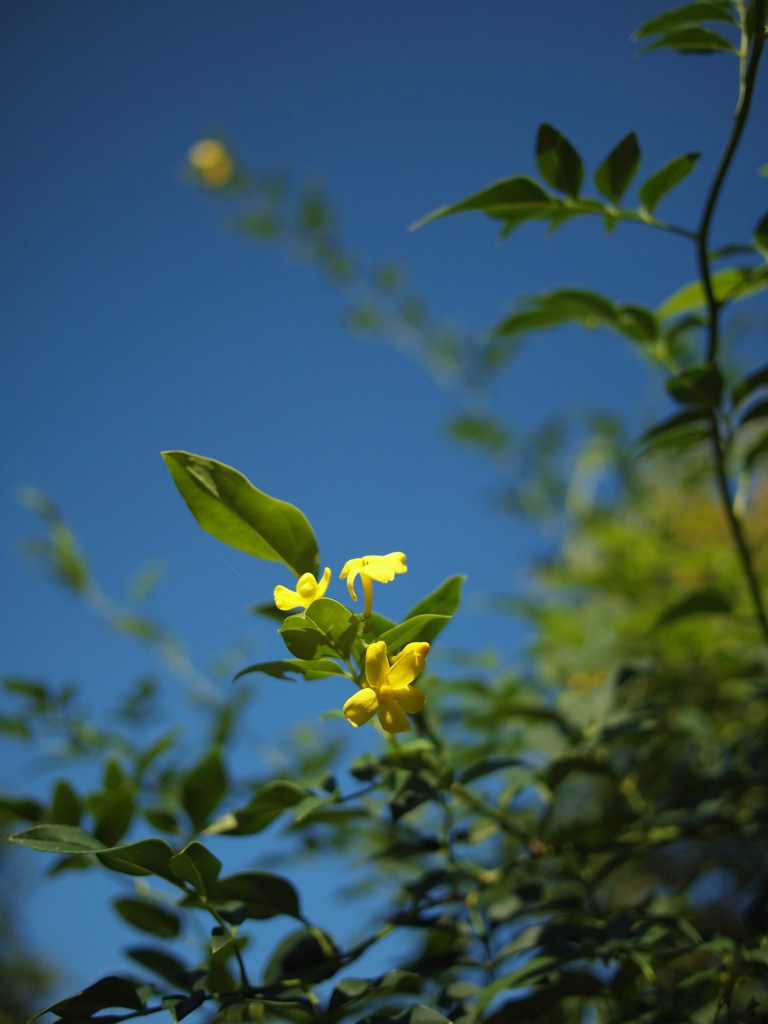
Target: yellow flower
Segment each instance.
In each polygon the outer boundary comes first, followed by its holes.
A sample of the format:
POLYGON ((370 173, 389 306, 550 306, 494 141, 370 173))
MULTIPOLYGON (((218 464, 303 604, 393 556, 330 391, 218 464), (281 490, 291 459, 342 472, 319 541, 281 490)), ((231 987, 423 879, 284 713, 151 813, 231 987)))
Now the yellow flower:
POLYGON ((195 144, 190 150, 188 155, 189 163, 199 174, 205 183, 213 188, 225 186, 230 183, 234 176, 234 168, 232 158, 224 145, 216 140, 206 139, 195 144))
POLYGON ((365 599, 364 616, 370 616, 372 606, 372 581, 387 582, 393 580, 395 575, 407 572, 407 568, 405 564, 406 555, 401 552, 394 552, 384 555, 371 555, 353 559, 346 562, 340 574, 340 579, 346 579, 349 592, 353 600, 357 601, 357 596, 354 590, 354 580, 359 575, 362 582, 365 599))
POLYGON ((297 582, 296 590, 292 591, 281 585, 276 586, 274 590, 274 598, 277 608, 282 611, 288 611, 297 607, 307 608, 311 603, 325 594, 331 577, 331 569, 326 567, 320 581, 316 580, 313 574, 308 572, 302 575, 297 582))
POLYGON ((411 730, 406 713, 415 714, 423 708, 426 702, 426 695, 410 685, 421 672, 430 646, 427 642, 410 643, 389 663, 385 641, 376 641, 367 647, 365 667, 366 683, 360 690, 347 700, 343 707, 343 712, 348 721, 356 727, 366 723, 377 713, 382 729, 392 734, 411 730))

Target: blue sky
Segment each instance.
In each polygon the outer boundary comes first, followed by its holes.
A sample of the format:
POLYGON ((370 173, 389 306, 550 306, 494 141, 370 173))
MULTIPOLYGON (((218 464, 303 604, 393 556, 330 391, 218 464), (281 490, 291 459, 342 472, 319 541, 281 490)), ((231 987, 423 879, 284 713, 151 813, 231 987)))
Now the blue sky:
MULTIPOLYGON (((408 233, 413 220, 502 176, 535 172, 533 149, 538 124, 549 121, 569 137, 592 170, 627 131, 638 132, 645 177, 675 155, 701 149, 702 160, 689 186, 664 202, 664 215, 692 226, 726 135, 736 98, 735 63, 724 57, 684 58, 664 52, 639 56, 629 34, 663 6, 649 0, 579 5, 556 0, 546 8, 494 0, 472 5, 451 0, 376 3, 254 0, 88 3, 28 2, 0 9, 0 121, 4 138, 2 228, 6 246, 0 294, 2 338, 3 541, 0 554, 5 620, 4 670, 57 682, 76 678, 95 707, 106 705, 146 666, 146 654, 110 636, 71 599, 32 573, 17 549, 35 523, 16 501, 16 487, 30 484, 51 495, 82 538, 103 589, 119 597, 139 565, 157 556, 168 568, 151 608, 181 634, 200 668, 240 636, 255 658, 277 656, 279 642, 247 614, 285 575, 221 546, 197 529, 178 497, 158 453, 167 447, 191 450, 233 464, 267 492, 294 502, 308 514, 334 573, 351 556, 399 549, 407 552, 410 572, 380 595, 381 610, 395 617, 451 573, 467 573, 467 606, 445 643, 492 646, 511 654, 524 637, 519 625, 482 614, 483 593, 515 590, 551 539, 499 516, 488 504, 493 470, 449 443, 443 429, 456 397, 393 346, 354 338, 343 327, 343 301, 311 269, 234 233, 228 203, 203 195, 185 181, 185 153, 198 138, 221 134, 253 169, 280 168, 327 188, 349 249, 370 266, 399 260, 433 311, 474 331, 494 323, 517 297, 561 284, 599 288, 619 299, 654 305, 695 274, 693 250, 685 242, 627 226, 606 238, 599 223, 570 224, 552 238, 534 223, 501 245, 489 220, 466 215, 408 233)), ((494 400, 515 426, 528 430, 554 412, 573 417, 590 404, 622 412, 636 429, 664 411, 657 380, 624 342, 573 330, 534 339, 504 378, 494 400)), ((66 947, 67 991, 117 967, 124 931, 106 931, 97 909, 83 911, 83 930, 74 938, 66 904, 76 880, 64 879, 33 905, 29 934, 66 947)), ((747 237, 766 204, 764 129, 768 105, 763 87, 714 231, 718 243, 747 237)), ((272 686, 259 703, 262 748, 296 712, 308 722, 339 697, 291 695, 290 710, 272 686)), ((13 753, 11 788, 33 792, 42 782, 13 753)))

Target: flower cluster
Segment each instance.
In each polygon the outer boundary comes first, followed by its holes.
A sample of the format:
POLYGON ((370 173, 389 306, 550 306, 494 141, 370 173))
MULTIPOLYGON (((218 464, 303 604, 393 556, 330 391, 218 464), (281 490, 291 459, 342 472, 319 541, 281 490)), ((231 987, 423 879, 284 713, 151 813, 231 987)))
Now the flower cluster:
MULTIPOLYGON (((365 651, 364 672, 360 672, 360 689, 343 705, 343 714, 351 725, 357 727, 368 722, 376 715, 383 730, 392 734, 411 730, 407 715, 422 711, 427 697, 412 685, 423 669, 430 646, 427 642, 408 643, 401 652, 389 659, 386 641, 378 640, 368 645, 365 651)), ((387 583, 397 575, 407 572, 406 557, 401 551, 383 555, 369 555, 348 560, 341 570, 340 578, 346 580, 350 597, 357 602, 354 583, 359 576, 365 600, 364 617, 371 616, 373 582, 387 583)), ((274 600, 278 609, 286 612, 297 608, 308 609, 312 603, 325 595, 332 574, 327 566, 319 580, 309 571, 300 576, 293 591, 282 585, 275 586, 274 600)))

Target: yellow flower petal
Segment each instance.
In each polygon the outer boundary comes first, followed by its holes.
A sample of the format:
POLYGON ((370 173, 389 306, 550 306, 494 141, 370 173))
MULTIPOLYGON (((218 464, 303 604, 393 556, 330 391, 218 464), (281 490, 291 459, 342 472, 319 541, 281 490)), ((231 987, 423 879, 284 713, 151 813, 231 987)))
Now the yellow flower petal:
POLYGON ((349 722, 356 727, 366 723, 373 717, 379 706, 379 699, 377 693, 368 687, 364 687, 351 696, 345 703, 343 707, 343 713, 349 722))
POLYGON ((291 590, 279 585, 274 589, 274 597, 275 603, 279 610, 288 611, 297 607, 307 608, 311 603, 324 595, 330 580, 331 574, 330 568, 326 568, 319 583, 311 572, 304 573, 298 580, 296 590, 291 590))
POLYGON ((378 582, 389 582, 393 580, 395 575, 407 572, 405 561, 406 555, 401 552, 394 552, 381 556, 364 556, 361 560, 363 564, 360 570, 362 574, 378 582))
POLYGON ((357 602, 357 598, 353 585, 355 579, 359 573, 363 560, 359 558, 348 560, 343 567, 340 574, 340 579, 346 579, 349 593, 353 600, 357 602))
POLYGON ((391 734, 408 731, 411 731, 411 725, 405 713, 396 701, 392 700, 382 699, 379 702, 378 713, 379 720, 382 727, 385 731, 391 734))
POLYGON ((389 665, 385 641, 376 641, 368 646, 366 651, 365 674, 369 685, 377 691, 388 682, 389 665))
POLYGON ((415 714, 422 710, 426 703, 426 696, 423 692, 412 686, 408 686, 396 690, 392 690, 388 687, 382 688, 380 697, 381 703, 385 703, 390 704, 394 701, 401 708, 410 714, 415 714))
POLYGON ((426 657, 431 646, 425 642, 410 643, 393 659, 388 678, 389 685, 395 688, 404 687, 414 681, 423 669, 426 657))
POLYGON ((298 593, 283 586, 279 585, 274 588, 274 600, 278 609, 282 611, 288 611, 301 605, 302 601, 298 593))

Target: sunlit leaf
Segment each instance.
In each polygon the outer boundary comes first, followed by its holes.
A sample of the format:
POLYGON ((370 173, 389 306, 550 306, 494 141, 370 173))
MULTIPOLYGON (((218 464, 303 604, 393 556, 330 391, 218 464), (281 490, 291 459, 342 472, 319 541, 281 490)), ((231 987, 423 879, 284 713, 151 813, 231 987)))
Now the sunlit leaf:
MULTIPOLYGON (((746 298, 768 287, 768 266, 753 268, 725 268, 712 275, 712 284, 716 301, 723 303, 746 298)), ((706 308, 706 296, 701 280, 695 280, 679 289, 660 306, 657 312, 662 319, 666 319, 706 308)))
POLYGON ((546 182, 556 189, 573 197, 578 195, 583 178, 583 164, 577 152, 568 140, 554 128, 547 124, 542 124, 538 132, 536 146, 536 158, 539 171, 546 182))
POLYGON ((309 572, 317 576, 319 569, 319 554, 316 538, 309 523, 301 511, 289 503, 273 498, 257 489, 238 471, 218 461, 181 451, 165 451, 163 457, 183 498, 201 527, 226 544, 262 559, 282 562, 298 575, 309 572))
POLYGON ((466 577, 459 575, 448 578, 435 590, 420 601, 405 615, 404 621, 424 614, 452 616, 457 611, 460 602, 462 585, 466 577))
POLYGON ((598 168, 594 176, 595 183, 600 193, 613 203, 618 203, 637 172, 640 164, 641 154, 636 135, 632 132, 619 142, 598 168))
POLYGON ((329 598, 322 598, 313 602, 303 614, 287 616, 279 632, 286 646, 292 654, 302 661, 309 661, 337 656, 348 657, 359 630, 359 618, 343 605, 329 598))
POLYGON ((650 177, 640 186, 639 195, 642 205, 649 213, 653 212, 661 199, 669 192, 688 177, 694 168, 700 156, 699 153, 692 152, 675 158, 650 177))
POLYGON ((451 615, 431 614, 419 614, 408 618, 398 625, 380 635, 378 639, 386 643, 390 655, 397 653, 407 644, 413 642, 432 642, 451 620, 451 615))
POLYGON ((277 779, 271 781, 258 788, 246 806, 229 813, 208 827, 205 834, 214 834, 223 833, 237 835, 252 834, 261 831, 286 810, 293 807, 312 794, 309 790, 290 781, 277 779))

